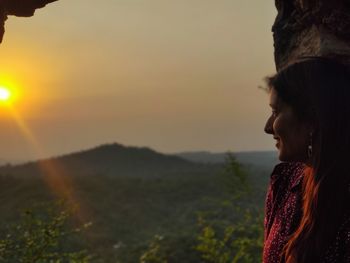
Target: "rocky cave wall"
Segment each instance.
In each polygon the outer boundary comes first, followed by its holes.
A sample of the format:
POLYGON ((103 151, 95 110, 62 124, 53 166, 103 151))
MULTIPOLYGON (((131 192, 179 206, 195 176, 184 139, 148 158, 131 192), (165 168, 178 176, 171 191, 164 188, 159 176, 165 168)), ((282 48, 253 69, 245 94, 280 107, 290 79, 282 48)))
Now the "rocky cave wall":
POLYGON ((44 7, 47 4, 58 0, 0 0, 0 43, 1 43, 4 35, 5 29, 5 22, 9 16, 29 17, 33 15, 36 9, 44 7))
POLYGON ((275 0, 275 4, 278 12, 275 22, 272 28, 274 41, 276 69, 279 70, 284 67, 303 56, 326 56, 335 58, 345 63, 350 63, 350 0, 275 0))

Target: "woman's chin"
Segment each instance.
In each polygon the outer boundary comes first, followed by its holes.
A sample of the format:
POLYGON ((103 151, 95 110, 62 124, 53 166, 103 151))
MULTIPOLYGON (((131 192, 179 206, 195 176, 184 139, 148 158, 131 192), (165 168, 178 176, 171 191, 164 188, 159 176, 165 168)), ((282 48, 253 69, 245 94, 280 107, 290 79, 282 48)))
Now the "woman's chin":
POLYGON ((278 150, 278 159, 282 162, 292 162, 293 160, 293 158, 286 153, 280 148, 278 150))
POLYGON ((279 155, 278 157, 279 161, 284 162, 289 162, 290 160, 289 159, 284 157, 284 156, 279 155))
POLYGON ((282 162, 306 162, 306 158, 305 160, 304 156, 294 155, 295 156, 287 154, 282 151, 279 151, 278 154, 278 159, 282 162))

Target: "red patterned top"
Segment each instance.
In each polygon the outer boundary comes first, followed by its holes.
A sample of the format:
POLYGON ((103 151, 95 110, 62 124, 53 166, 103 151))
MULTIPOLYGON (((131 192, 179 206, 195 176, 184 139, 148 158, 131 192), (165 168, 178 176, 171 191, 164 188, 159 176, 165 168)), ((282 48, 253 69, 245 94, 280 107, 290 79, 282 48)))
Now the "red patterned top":
MULTIPOLYGON (((300 222, 302 214, 302 182, 305 166, 301 163, 280 163, 273 170, 270 181, 266 198, 264 226, 265 230, 264 238, 263 263, 282 263, 280 255, 284 246, 287 242, 290 235, 293 234, 300 222)), ((340 227, 335 241, 324 254, 322 263, 350 263, 350 218, 348 215, 340 227)))

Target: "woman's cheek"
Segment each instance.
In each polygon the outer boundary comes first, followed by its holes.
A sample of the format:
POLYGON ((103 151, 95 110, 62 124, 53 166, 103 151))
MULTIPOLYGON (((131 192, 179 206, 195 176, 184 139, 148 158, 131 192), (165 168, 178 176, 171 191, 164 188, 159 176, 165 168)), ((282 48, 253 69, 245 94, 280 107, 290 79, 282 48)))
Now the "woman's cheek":
POLYGON ((274 120, 273 125, 274 135, 279 137, 280 129, 280 117, 277 116, 274 120))

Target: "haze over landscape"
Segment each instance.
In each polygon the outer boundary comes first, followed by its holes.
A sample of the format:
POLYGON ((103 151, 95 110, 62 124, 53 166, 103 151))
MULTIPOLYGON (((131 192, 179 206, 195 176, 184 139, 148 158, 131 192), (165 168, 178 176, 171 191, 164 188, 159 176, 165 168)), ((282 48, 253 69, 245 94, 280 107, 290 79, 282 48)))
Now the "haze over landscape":
MULTIPOLYGON (((20 224, 21 220, 20 214, 38 204, 59 198, 79 206, 72 217, 82 223, 90 222, 90 227, 75 237, 66 236, 54 247, 63 258, 62 251, 75 251, 84 248, 92 258, 89 262, 116 263, 155 262, 142 260, 148 251, 152 251, 152 243, 155 237, 160 236, 164 239, 156 251, 157 256, 167 257, 168 262, 204 262, 195 245, 199 245, 203 220, 212 226, 220 233, 227 227, 237 227, 238 232, 232 232, 233 243, 229 250, 232 257, 237 253, 242 257, 247 255, 255 260, 247 262, 261 262, 262 218, 264 199, 269 174, 275 161, 274 155, 267 153, 249 153, 237 154, 237 159, 245 165, 238 167, 235 163, 231 163, 234 173, 223 163, 226 156, 204 153, 190 153, 178 155, 165 155, 143 147, 128 147, 118 144, 108 144, 91 149, 49 159, 17 165, 8 165, 0 167, 0 200, 1 206, 0 233, 4 236, 9 233, 8 223, 20 224), (245 250, 239 253, 243 245, 245 250)), ((27 224, 20 228, 20 232, 9 232, 19 245, 19 251, 26 251, 21 238, 26 231, 32 233, 30 240, 36 244, 45 244, 41 240, 48 217, 44 224, 27 224)), ((22 257, 16 250, 4 262, 14 262, 12 257, 22 257)), ((40 215, 46 211, 42 210, 34 210, 40 215)))
POLYGON ((16 113, 16 119, 7 107, 0 107, 0 159, 23 160, 47 157, 93 147, 101 144, 115 142, 127 145, 146 146, 161 152, 170 153, 195 150, 226 151, 273 150, 273 139, 263 133, 263 126, 269 112, 267 95, 258 86, 263 84, 263 77, 274 72, 272 36, 270 30, 275 14, 274 4, 261 1, 212 1, 206 0, 150 1, 132 0, 124 1, 60 0, 36 12, 35 16, 29 19, 10 17, 6 23, 6 35, 0 49, 0 85, 11 83, 19 93, 12 106, 16 113))
POLYGON ((270 112, 268 95, 258 86, 264 85, 263 78, 275 72, 271 28, 276 13, 273 2, 230 0, 211 1, 207 0, 103 0, 60 0, 49 4, 30 18, 9 17, 6 23, 6 33, 0 48, 0 208, 1 258, 6 262, 74 262, 119 263, 182 262, 200 263, 227 262, 260 262, 264 234, 263 227, 264 203, 270 172, 278 161, 272 137, 264 134, 263 127, 270 112), (212 253, 214 261, 209 260, 212 253))

